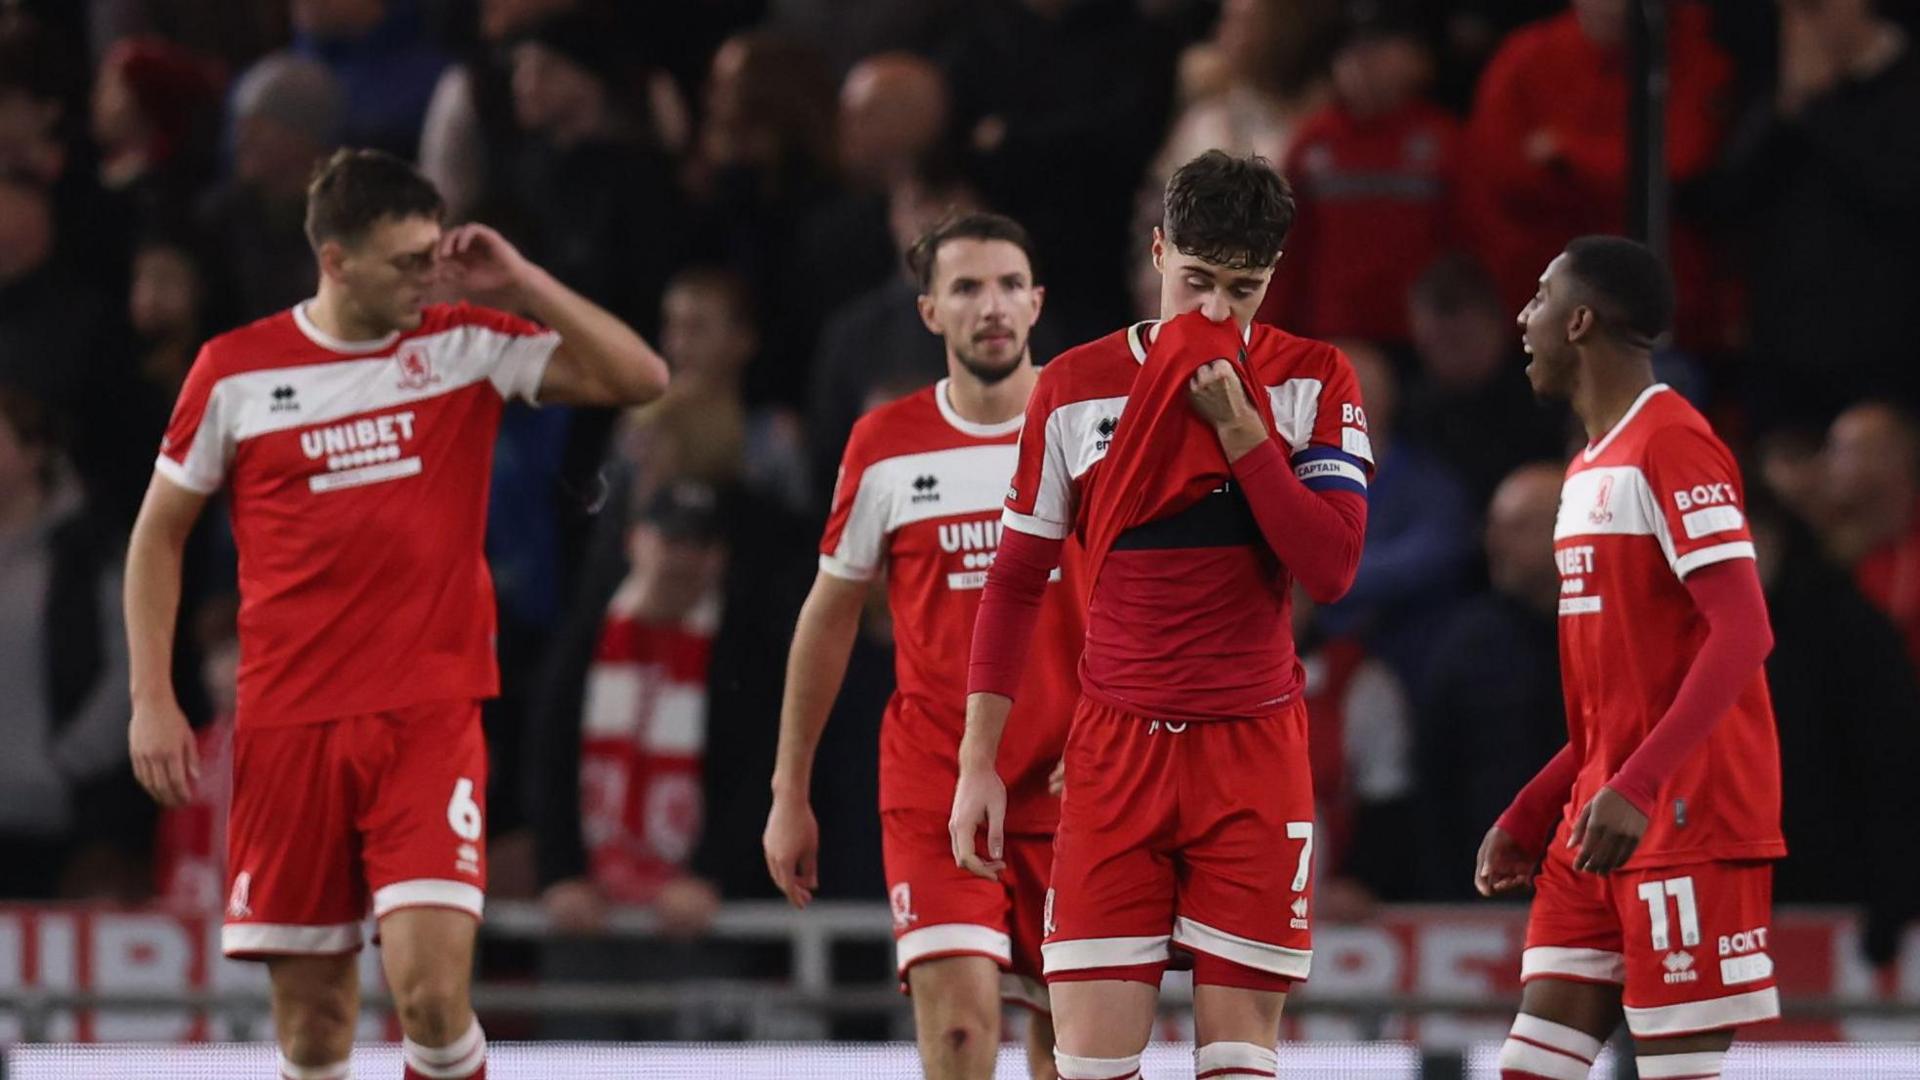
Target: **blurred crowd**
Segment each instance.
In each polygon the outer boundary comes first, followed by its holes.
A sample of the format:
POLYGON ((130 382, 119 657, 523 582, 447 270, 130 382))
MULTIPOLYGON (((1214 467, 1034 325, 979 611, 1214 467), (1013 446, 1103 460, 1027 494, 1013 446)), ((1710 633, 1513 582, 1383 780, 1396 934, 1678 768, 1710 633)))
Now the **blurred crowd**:
MULTIPOLYGON (((1324 829, 1322 913, 1361 917, 1374 901, 1467 897, 1472 854, 1487 824, 1562 741, 1551 542, 1562 465, 1580 435, 1527 391, 1513 318, 1548 259, 1574 234, 1622 231, 1628 186, 1627 0, 702 0, 677 6, 573 0, 0 0, 0 687, 0 897, 219 902, 220 770, 197 807, 159 819, 128 773, 120 551, 174 395, 202 340, 311 296, 316 268, 300 225, 309 170, 335 146, 378 146, 410 157, 442 188, 455 219, 490 222, 559 277, 639 327, 673 366, 667 397, 629 415, 512 407, 496 452, 488 548, 499 593, 503 697, 489 704, 494 896, 542 897, 563 925, 591 931, 611 904, 653 904, 670 926, 697 936, 721 899, 770 895, 760 851, 785 654, 843 443, 861 411, 943 375, 942 344, 921 325, 901 251, 942 215, 974 206, 1012 214, 1032 230, 1048 294, 1035 359, 1157 313, 1147 242, 1168 172, 1209 146, 1268 155, 1294 183, 1300 215, 1261 318, 1341 344, 1358 370, 1379 456, 1365 555, 1351 596, 1301 616, 1324 829)), ((1666 132, 1681 321, 1658 366, 1739 447, 1778 646, 1768 664, 1781 729, 1788 844, 1777 899, 1864 904, 1876 959, 1920 901, 1903 833, 1920 815, 1920 446, 1920 364, 1904 310, 1920 292, 1920 86, 1913 11, 1892 0, 1675 1, 1666 132)), ((821 754, 822 894, 879 898, 875 727, 891 682, 888 623, 876 602, 821 754)), ((191 546, 175 682, 216 764, 231 730, 235 561, 224 521, 211 515, 191 546)))

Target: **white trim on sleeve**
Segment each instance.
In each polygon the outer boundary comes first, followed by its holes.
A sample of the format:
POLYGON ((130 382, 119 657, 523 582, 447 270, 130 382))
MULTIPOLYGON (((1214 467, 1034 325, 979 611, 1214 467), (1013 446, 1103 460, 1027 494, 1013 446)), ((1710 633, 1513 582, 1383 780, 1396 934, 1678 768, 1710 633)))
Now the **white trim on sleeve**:
POLYGON ((992 927, 977 924, 949 923, 923 927, 904 934, 896 941, 897 969, 902 975, 915 963, 933 957, 964 954, 976 954, 989 957, 1002 964, 1010 963, 1011 942, 1008 933, 992 927))
POLYGON ((375 891, 373 895, 374 916, 379 919, 398 909, 410 907, 444 907, 460 910, 479 918, 483 914, 484 894, 480 888, 461 881, 438 879, 415 879, 390 884, 375 891))
POLYGON ((1770 987, 1750 992, 1701 1001, 1646 1008, 1623 1007, 1629 1031, 1637 1038, 1666 1037, 1721 1030, 1778 1018, 1780 1009, 1777 987, 1770 987))
POLYGON ((1736 541, 1699 549, 1676 559, 1673 564, 1676 575, 1683 578, 1695 570, 1715 563, 1737 559, 1756 559, 1756 552, 1753 543, 1749 541, 1736 541))
POLYGON ((1064 523, 1053 522, 1037 517, 1018 513, 1010 509, 1004 509, 1002 515, 1002 526, 1033 536, 1051 540, 1064 540, 1070 531, 1069 526, 1064 523))
POLYGON ((864 582, 871 581, 875 575, 870 571, 862 571, 834 555, 823 554, 819 558, 819 569, 833 577, 852 582, 864 582))
MULTIPOLYGON (((531 404, 538 404, 538 392, 552 357, 562 342, 558 332, 550 331, 532 335, 506 335, 510 339, 502 345, 499 359, 489 379, 503 398, 510 400, 517 397, 531 404)), ((484 327, 473 327, 496 335, 503 332, 484 327)))
POLYGON ((1538 946, 1525 949, 1522 958, 1522 981, 1541 976, 1560 976, 1608 983, 1625 984, 1625 963, 1623 954, 1599 949, 1538 946))
POLYGON ((357 922, 326 925, 298 925, 255 923, 227 923, 222 928, 222 953, 229 956, 249 953, 329 955, 357 951, 363 944, 361 925, 357 922))
POLYGON ((155 471, 177 486, 200 495, 210 495, 218 490, 219 484, 204 485, 191 476, 185 467, 165 454, 157 455, 154 465, 155 471))
POLYGON ((1309 974, 1312 954, 1310 950, 1293 949, 1232 934, 1182 916, 1176 918, 1172 939, 1175 944, 1189 947, 1243 966, 1297 980, 1305 980, 1309 974))

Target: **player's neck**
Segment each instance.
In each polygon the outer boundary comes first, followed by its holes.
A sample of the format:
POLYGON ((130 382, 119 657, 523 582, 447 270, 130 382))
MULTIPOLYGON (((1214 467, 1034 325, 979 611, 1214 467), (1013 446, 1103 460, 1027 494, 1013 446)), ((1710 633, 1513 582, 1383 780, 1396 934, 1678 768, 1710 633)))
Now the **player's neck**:
POLYGON ((970 374, 957 363, 949 365, 950 376, 947 385, 948 402, 958 416, 969 423, 987 425, 999 424, 1023 415, 1037 377, 1037 370, 1030 362, 1024 361, 1020 367, 999 382, 988 384, 970 374))
POLYGON ((356 342, 372 341, 385 337, 393 328, 376 324, 349 301, 342 290, 331 288, 324 279, 315 297, 304 305, 307 319, 322 332, 341 341, 356 342))
POLYGON ((1650 357, 1640 354, 1636 356, 1607 357, 1590 359, 1583 364, 1580 381, 1573 398, 1572 405, 1587 434, 1590 445, 1603 438, 1618 425, 1645 391, 1656 383, 1650 357))

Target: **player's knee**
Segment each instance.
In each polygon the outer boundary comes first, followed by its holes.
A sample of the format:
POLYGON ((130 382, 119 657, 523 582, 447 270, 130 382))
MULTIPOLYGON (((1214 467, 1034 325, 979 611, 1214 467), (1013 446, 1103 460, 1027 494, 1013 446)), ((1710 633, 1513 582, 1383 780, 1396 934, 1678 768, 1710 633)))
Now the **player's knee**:
POLYGON ((435 1047, 445 1045, 462 1035, 470 1025, 472 1017, 465 980, 457 976, 434 973, 411 978, 406 985, 394 987, 395 1007, 403 1029, 409 1038, 423 1045, 435 1047))
POLYGON ((351 1052, 355 1020, 351 998, 345 995, 319 993, 284 998, 278 1002, 278 1029, 282 1051, 290 1063, 302 1066, 321 1066, 344 1060, 351 1052))

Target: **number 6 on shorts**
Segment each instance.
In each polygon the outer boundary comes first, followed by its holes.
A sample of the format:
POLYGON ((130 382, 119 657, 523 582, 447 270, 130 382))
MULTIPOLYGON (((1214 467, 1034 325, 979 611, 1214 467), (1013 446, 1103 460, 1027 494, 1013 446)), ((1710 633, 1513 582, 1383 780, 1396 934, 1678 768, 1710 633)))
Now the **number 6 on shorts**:
POLYGON ((474 784, 471 779, 463 777, 457 780, 447 811, 447 819, 452 830, 460 839, 470 842, 478 840, 482 834, 483 825, 482 812, 474 797, 474 784))

